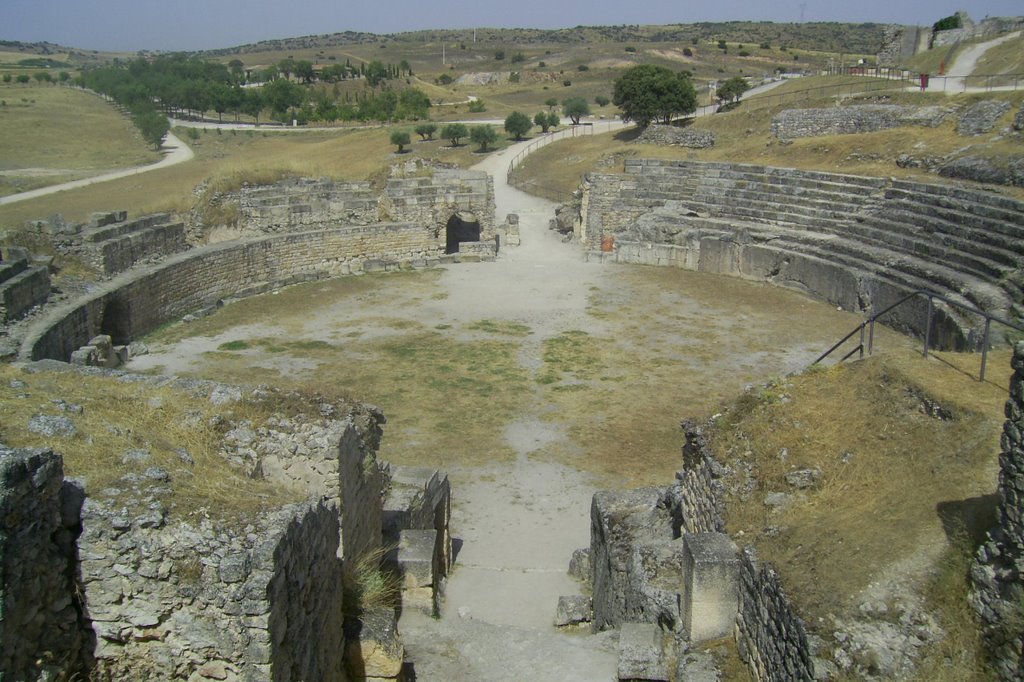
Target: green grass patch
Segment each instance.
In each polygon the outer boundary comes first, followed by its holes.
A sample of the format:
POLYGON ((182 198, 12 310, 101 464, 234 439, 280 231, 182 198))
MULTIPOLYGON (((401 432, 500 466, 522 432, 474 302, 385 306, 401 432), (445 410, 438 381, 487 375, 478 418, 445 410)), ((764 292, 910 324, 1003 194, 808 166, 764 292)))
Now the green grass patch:
POLYGON ((533 330, 527 325, 515 322, 507 321, 497 321, 486 319, 467 324, 467 329, 477 331, 481 331, 492 334, 519 337, 529 336, 533 330))
POLYGON ((249 342, 242 340, 235 340, 223 343, 218 346, 218 350, 225 351, 237 351, 249 349, 251 346, 249 342))

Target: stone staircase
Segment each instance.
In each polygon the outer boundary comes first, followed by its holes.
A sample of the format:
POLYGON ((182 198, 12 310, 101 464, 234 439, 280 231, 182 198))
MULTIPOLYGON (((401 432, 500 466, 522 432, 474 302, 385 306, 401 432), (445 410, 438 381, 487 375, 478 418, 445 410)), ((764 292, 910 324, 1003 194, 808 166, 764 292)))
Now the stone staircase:
POLYGON ((5 248, 0 261, 0 325, 22 318, 32 307, 45 303, 49 296, 51 288, 48 268, 44 265, 34 265, 30 259, 27 251, 16 247, 5 248))
POLYGON ((95 213, 90 223, 82 229, 80 234, 84 259, 107 277, 129 269, 135 265, 148 260, 187 250, 185 223, 175 219, 171 214, 163 213, 148 215, 132 220, 126 220, 126 212, 95 213))

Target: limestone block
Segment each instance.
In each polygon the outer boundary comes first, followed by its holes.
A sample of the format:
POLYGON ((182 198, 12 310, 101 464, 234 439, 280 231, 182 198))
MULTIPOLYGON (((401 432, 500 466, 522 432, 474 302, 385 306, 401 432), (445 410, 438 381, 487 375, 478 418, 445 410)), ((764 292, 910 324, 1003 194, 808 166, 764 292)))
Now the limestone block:
POLYGON ((426 530, 410 529, 400 532, 397 553, 397 563, 402 579, 402 588, 413 588, 430 586, 435 584, 437 572, 435 550, 437 531, 432 529, 426 530))
POLYGON ((591 622, 593 616, 593 603, 591 597, 584 595, 559 596, 554 623, 555 627, 561 627, 591 622))
POLYGON ((351 679, 358 680, 373 678, 398 679, 402 674, 404 660, 404 647, 398 633, 394 613, 385 609, 363 612, 358 622, 354 621, 346 624, 346 634, 345 657, 346 668, 351 679))
POLYGON ((725 533, 688 533, 683 536, 684 551, 683 555, 685 579, 682 600, 682 616, 684 627, 689 632, 691 642, 700 642, 727 636, 732 633, 737 615, 739 594, 739 562, 738 549, 725 533))
POLYGON ((617 677, 620 682, 644 681, 649 682, 667 682, 669 678, 669 668, 666 658, 665 635, 657 625, 645 623, 623 623, 620 632, 617 677))

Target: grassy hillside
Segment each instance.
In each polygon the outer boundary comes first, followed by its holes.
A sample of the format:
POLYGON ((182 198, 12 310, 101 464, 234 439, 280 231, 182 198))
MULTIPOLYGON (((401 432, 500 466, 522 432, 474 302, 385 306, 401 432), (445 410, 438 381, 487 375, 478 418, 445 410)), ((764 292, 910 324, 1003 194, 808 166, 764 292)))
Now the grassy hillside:
POLYGON ((94 95, 70 88, 47 84, 29 85, 7 84, 0 87, 0 196, 89 176, 104 171, 159 161, 160 155, 146 146, 141 136, 128 118, 117 112, 110 104, 94 95))
MULTIPOLYGON (((1002 159, 1019 151, 1019 141, 997 135, 969 138, 957 136, 953 119, 935 128, 900 128, 867 134, 803 138, 783 145, 770 135, 770 119, 780 110, 793 107, 834 106, 839 103, 891 103, 944 105, 962 107, 984 99, 1006 99, 1014 105, 1005 118, 1007 126, 1024 100, 1024 92, 992 92, 948 97, 938 93, 889 92, 855 97, 828 95, 837 92, 848 93, 850 80, 829 77, 800 79, 742 104, 737 110, 694 120, 693 129, 708 130, 716 134, 716 146, 708 151, 633 143, 638 132, 632 129, 616 133, 558 141, 535 152, 516 171, 517 180, 568 193, 575 190, 582 175, 597 167, 608 173, 621 167, 621 159, 627 156, 732 161, 858 174, 909 177, 929 182, 942 181, 938 176, 918 170, 899 168, 895 160, 902 153, 942 156, 958 153, 1002 159), (788 89, 804 93, 783 96, 788 89), (759 98, 770 105, 760 107, 759 98)), ((1000 187, 999 192, 1024 198, 1022 188, 1000 187)), ((870 79, 855 79, 854 84, 866 85, 870 79)))

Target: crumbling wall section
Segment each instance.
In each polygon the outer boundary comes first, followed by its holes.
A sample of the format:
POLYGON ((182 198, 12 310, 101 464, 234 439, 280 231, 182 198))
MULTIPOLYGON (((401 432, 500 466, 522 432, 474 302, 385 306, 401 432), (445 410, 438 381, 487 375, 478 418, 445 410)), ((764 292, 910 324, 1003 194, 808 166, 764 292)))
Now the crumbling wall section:
POLYGON ((166 483, 158 472, 147 472, 148 481, 123 479, 118 490, 88 498, 85 506, 80 544, 82 578, 87 622, 94 632, 93 668, 116 679, 154 680, 179 679, 225 679, 229 675, 255 681, 307 679, 342 680, 341 565, 337 558, 339 527, 337 507, 323 502, 289 506, 259 515, 242 527, 169 518, 166 507, 166 483))
POLYGON ((935 127, 942 123, 950 113, 947 108, 935 106, 922 107, 891 105, 857 105, 825 108, 785 110, 774 116, 771 122, 771 132, 774 137, 784 140, 819 136, 866 133, 906 126, 935 127))
POLYGON ((158 264, 123 274, 92 294, 53 311, 29 331, 21 353, 28 359, 50 358, 67 361, 72 352, 114 325, 120 332, 114 343, 125 343, 185 314, 213 307, 224 299, 266 292, 280 286, 377 269, 424 267, 436 263, 443 249, 427 228, 409 224, 376 224, 319 232, 295 233, 236 242, 227 242, 199 248, 171 257, 158 264))
POLYGON ((74 579, 75 537, 79 523, 80 490, 63 480, 63 458, 49 450, 10 449, 0 444, 0 678, 16 680, 56 679, 60 675, 69 677, 82 672, 81 652, 83 632, 80 626, 74 579))
POLYGON ((23 249, 15 247, 5 249, 0 264, 0 324, 10 322, 21 318, 33 308, 46 302, 50 294, 51 285, 48 267, 32 264, 29 259, 28 252, 23 249))
POLYGON ((973 603, 981 619, 985 641, 995 673, 1000 680, 1021 680, 1024 676, 1024 341, 1015 345, 1012 363, 1013 373, 1010 383, 1010 394, 1005 407, 1006 420, 1001 438, 1000 470, 998 484, 998 526, 989 534, 988 541, 980 548, 971 574, 974 585, 973 603))

